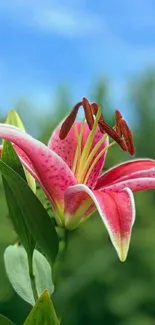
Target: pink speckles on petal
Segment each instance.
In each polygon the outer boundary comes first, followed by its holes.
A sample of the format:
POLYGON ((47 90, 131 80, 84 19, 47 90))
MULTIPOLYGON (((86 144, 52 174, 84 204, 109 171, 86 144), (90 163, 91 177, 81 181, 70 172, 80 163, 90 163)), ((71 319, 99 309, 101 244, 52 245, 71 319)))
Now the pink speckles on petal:
POLYGON ((135 178, 135 179, 139 178, 148 177, 154 177, 155 171, 155 160, 147 159, 137 159, 139 160, 134 160, 123 163, 114 167, 110 169, 101 176, 98 180, 95 188, 98 189, 106 187, 118 182, 129 180, 135 178))
POLYGON ((118 183, 115 183, 107 186, 106 189, 108 189, 108 191, 114 191, 118 192, 124 188, 125 187, 127 187, 131 189, 133 193, 134 192, 140 191, 144 190, 155 189, 155 177, 151 178, 148 174, 148 177, 143 178, 145 177, 134 179, 130 179, 122 181, 118 181, 118 183))
POLYGON ((64 198, 64 192, 67 188, 69 186, 76 184, 76 181, 73 174, 69 168, 63 160, 54 152, 48 148, 44 144, 28 135, 17 128, 6 124, 0 124, 0 137, 8 140, 12 142, 18 146, 25 154, 28 158, 34 168, 34 170, 40 183, 49 199, 50 199, 52 203, 57 202, 63 206, 64 198))
MULTIPOLYGON (((70 168, 72 168, 76 150, 77 146, 77 140, 75 136, 75 132, 73 126, 70 130, 67 136, 64 140, 62 140, 59 138, 59 134, 61 125, 61 123, 54 131, 50 139, 48 144, 48 148, 52 149, 55 152, 64 160, 69 167, 70 168)), ((78 131, 80 132, 81 122, 76 122, 76 126, 78 131)))

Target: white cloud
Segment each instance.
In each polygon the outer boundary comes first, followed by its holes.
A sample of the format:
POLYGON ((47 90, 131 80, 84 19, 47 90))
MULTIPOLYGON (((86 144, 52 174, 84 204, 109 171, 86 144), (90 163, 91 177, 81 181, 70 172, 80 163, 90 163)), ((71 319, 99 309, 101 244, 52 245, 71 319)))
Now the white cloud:
POLYGON ((42 1, 18 0, 9 0, 4 3, 0 3, 0 12, 2 15, 5 11, 5 15, 9 14, 9 18, 13 19, 17 23, 23 24, 30 27, 42 29, 48 32, 57 33, 64 36, 81 36, 92 36, 97 33, 104 28, 103 18, 89 10, 84 5, 84 1, 80 2, 67 0, 63 1, 59 1, 59 5, 56 1, 42 1))
POLYGON ((45 29, 50 31, 54 31, 60 34, 68 36, 81 36, 90 35, 92 36, 101 30, 102 26, 102 22, 98 19, 98 16, 91 13, 79 11, 79 12, 69 9, 68 11, 67 9, 63 7, 58 7, 60 8, 54 8, 50 10, 38 11, 34 12, 34 22, 37 26, 45 29))

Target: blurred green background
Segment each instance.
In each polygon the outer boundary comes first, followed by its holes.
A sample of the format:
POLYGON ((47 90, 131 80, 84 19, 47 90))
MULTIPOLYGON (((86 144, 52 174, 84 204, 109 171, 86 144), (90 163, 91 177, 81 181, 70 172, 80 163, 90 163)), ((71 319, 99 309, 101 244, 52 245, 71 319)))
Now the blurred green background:
MULTIPOLYGON (((106 324, 111 325, 155 325, 155 195, 154 191, 136 193, 135 197, 136 205, 136 221, 134 226, 128 258, 125 263, 121 263, 118 259, 109 239, 103 223, 97 214, 92 217, 77 230, 69 234, 67 249, 61 263, 59 262, 54 270, 55 290, 53 298, 58 313, 62 318, 62 325, 106 324)), ((144 157, 155 158, 155 72, 150 70, 126 84, 126 96, 128 121, 133 132, 136 146, 136 157, 144 157)), ((31 307, 20 299, 12 289, 5 274, 3 259, 3 253, 6 246, 15 241, 16 237, 9 220, 2 185, 0 182, 0 312, 8 317, 18 325, 22 324, 31 307)), ((69 89, 61 86, 57 91, 59 100, 51 103, 51 106, 46 114, 38 115, 30 106, 27 99, 20 100, 14 108, 18 110, 28 131, 46 143, 54 127, 71 108, 74 101, 69 89)), ((110 83, 103 77, 92 84, 92 92, 88 93, 90 99, 102 105, 103 112, 109 122, 113 125, 113 111, 117 107, 113 107, 111 100, 110 83)), ((109 151, 104 169, 131 158, 116 146, 109 151)), ((4 114, 0 119, 4 121, 4 114)))

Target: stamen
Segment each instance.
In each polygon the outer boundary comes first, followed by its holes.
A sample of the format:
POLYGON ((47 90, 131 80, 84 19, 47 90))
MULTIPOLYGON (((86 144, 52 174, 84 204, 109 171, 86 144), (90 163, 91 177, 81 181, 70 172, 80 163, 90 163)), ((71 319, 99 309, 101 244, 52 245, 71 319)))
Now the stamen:
POLYGON ((120 120, 120 125, 123 136, 127 146, 128 152, 131 154, 129 155, 133 155, 135 154, 135 150, 133 138, 132 133, 125 120, 123 119, 120 120))
POLYGON ((99 159, 100 159, 107 149, 108 149, 115 144, 117 143, 113 141, 113 142, 110 143, 107 147, 103 148, 94 160, 89 169, 84 180, 84 184, 86 184, 91 173, 93 169, 97 163, 99 159))
POLYGON ((91 105, 88 100, 84 97, 83 96, 82 104, 84 109, 85 115, 86 120, 90 130, 92 130, 94 122, 94 119, 92 110, 91 105))
MULTIPOLYGON (((99 128, 101 132, 101 133, 105 133, 103 130, 102 126, 102 122, 105 122, 105 120, 102 113, 101 114, 98 124, 99 128)), ((91 104, 94 115, 96 116, 99 108, 99 105, 95 103, 93 103, 91 104)))
POLYGON ((115 113, 115 118, 117 125, 119 122, 121 118, 122 120, 122 116, 119 110, 116 110, 115 113))
POLYGON ((77 103, 74 107, 71 112, 67 117, 63 123, 62 123, 60 131, 59 136, 61 140, 65 139, 69 132, 75 120, 79 109, 82 104, 81 100, 80 102, 77 103))
POLYGON ((86 161, 93 143, 94 137, 98 124, 99 119, 101 115, 101 110, 100 107, 96 116, 96 118, 94 122, 93 128, 89 134, 89 136, 88 137, 82 153, 79 166, 78 170, 78 174, 77 176, 79 180, 80 178, 80 171, 82 171, 83 166, 86 161))
POLYGON ((97 103, 93 102, 91 105, 92 109, 94 115, 96 116, 99 108, 99 105, 97 103))
POLYGON ((91 152, 88 158, 87 162, 89 163, 92 159, 100 147, 105 141, 107 137, 107 134, 105 134, 97 143, 91 152))
POLYGON ((123 140, 115 130, 104 121, 100 122, 100 128, 102 128, 102 132, 106 133, 105 132, 113 139, 113 140, 117 142, 124 151, 127 151, 127 147, 123 140))
POLYGON ((86 159, 86 163, 84 167, 83 171, 80 175, 80 181, 83 182, 83 178, 85 177, 85 172, 86 172, 88 168, 96 153, 100 147, 105 141, 107 137, 107 134, 105 134, 97 143, 90 153, 87 160, 86 159))
POLYGON ((79 134, 78 135, 78 131, 75 123, 74 126, 74 131, 76 136, 77 142, 77 146, 74 159, 72 170, 75 175, 78 168, 81 156, 82 146, 82 138, 84 129, 85 121, 83 120, 81 125, 81 129, 79 134))
POLYGON ((117 134, 118 133, 120 137, 122 137, 122 133, 120 125, 120 121, 122 118, 122 116, 119 110, 116 110, 115 113, 116 129, 117 134))

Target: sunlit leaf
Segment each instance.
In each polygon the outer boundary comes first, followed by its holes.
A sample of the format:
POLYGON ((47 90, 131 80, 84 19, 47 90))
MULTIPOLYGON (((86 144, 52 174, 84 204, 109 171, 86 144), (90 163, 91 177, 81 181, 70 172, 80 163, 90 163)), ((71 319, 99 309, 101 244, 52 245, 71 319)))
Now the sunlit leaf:
MULTIPOLYGON (((30 279, 27 255, 25 249, 21 246, 11 245, 6 248, 4 255, 4 259, 6 271, 9 279, 14 289, 21 298, 32 305, 36 304, 35 302, 30 279)), ((48 289, 49 293, 52 294, 54 290, 54 286, 51 278, 52 274, 51 272, 51 268, 46 258, 38 251, 34 249, 33 258, 33 272, 36 289, 38 296, 42 294, 44 290, 48 289)))

